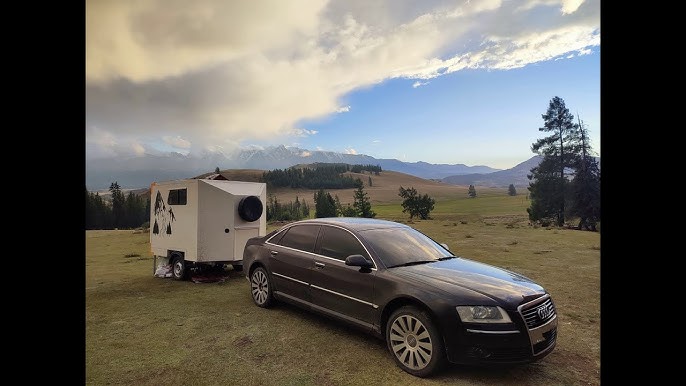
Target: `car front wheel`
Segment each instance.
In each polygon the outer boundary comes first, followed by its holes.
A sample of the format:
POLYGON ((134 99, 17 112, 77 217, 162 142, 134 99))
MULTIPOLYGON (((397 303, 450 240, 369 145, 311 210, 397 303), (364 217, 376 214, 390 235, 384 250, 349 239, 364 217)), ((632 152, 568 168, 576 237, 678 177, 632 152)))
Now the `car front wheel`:
POLYGON ((250 281, 251 285, 251 293, 253 301, 257 306, 267 308, 271 306, 273 302, 273 299, 271 286, 267 272, 263 267, 258 267, 252 272, 250 281))
POLYGON ((389 351, 392 353, 397 365, 406 372, 419 377, 426 377, 441 368, 445 360, 445 352, 442 339, 430 316, 424 311, 412 306, 406 306, 398 309, 391 315, 386 327, 386 340, 389 351))

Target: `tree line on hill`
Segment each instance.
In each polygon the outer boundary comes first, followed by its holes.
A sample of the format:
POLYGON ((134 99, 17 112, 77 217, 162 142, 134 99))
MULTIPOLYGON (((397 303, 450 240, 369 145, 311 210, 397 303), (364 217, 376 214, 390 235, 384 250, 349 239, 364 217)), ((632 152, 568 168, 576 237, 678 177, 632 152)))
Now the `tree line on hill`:
POLYGON ((97 193, 91 193, 86 188, 85 229, 130 229, 140 227, 149 221, 150 205, 150 197, 142 197, 130 192, 126 195, 122 192, 120 187, 117 182, 113 182, 110 186, 111 199, 109 202, 105 200, 97 193))
POLYGON ((323 164, 322 163, 313 164, 308 167, 292 167, 285 169, 276 169, 264 172, 261 179, 266 183, 268 189, 279 188, 292 188, 296 189, 300 188, 313 189, 341 189, 354 188, 358 186, 357 180, 350 175, 346 176, 342 174, 348 172, 361 173, 365 171, 379 175, 381 171, 381 166, 375 165, 323 164))

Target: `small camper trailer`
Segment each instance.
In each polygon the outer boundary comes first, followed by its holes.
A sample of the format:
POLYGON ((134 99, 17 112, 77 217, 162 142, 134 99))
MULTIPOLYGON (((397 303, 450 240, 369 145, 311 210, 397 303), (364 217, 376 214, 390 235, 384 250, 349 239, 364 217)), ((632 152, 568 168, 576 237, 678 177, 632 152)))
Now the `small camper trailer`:
POLYGON ((236 269, 242 269, 243 251, 248 238, 266 235, 266 215, 264 206, 266 201, 266 183, 219 180, 196 179, 186 179, 151 184, 150 227, 150 239, 151 251, 154 257, 154 274, 162 267, 171 266, 171 275, 174 279, 181 280, 187 278, 190 269, 230 264, 236 269))

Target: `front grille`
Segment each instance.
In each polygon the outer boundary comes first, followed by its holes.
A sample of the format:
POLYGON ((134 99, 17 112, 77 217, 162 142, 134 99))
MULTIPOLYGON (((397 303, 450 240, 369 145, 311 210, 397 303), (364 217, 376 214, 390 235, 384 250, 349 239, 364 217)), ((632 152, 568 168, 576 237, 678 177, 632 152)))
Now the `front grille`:
POLYGON ((521 313, 525 321, 528 328, 531 329, 535 328, 544 324, 556 316, 556 310, 551 298, 549 298, 544 301, 530 308, 522 310, 521 313))
POLYGON ((534 353, 534 355, 538 355, 541 352, 546 350, 546 349, 554 344, 556 340, 556 336, 557 330, 556 328, 550 331, 543 334, 544 338, 545 337, 544 341, 534 345, 533 347, 534 353))

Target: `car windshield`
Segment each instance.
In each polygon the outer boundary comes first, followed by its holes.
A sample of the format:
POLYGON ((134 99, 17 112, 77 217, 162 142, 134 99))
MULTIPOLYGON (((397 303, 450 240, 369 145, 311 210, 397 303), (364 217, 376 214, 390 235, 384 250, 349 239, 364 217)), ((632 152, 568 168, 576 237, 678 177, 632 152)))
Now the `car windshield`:
POLYGON ((372 229, 360 231, 364 238, 369 242, 376 253, 386 267, 391 267, 405 265, 418 264, 422 262, 431 262, 454 255, 427 236, 412 228, 408 227, 399 227, 394 228, 372 229))

